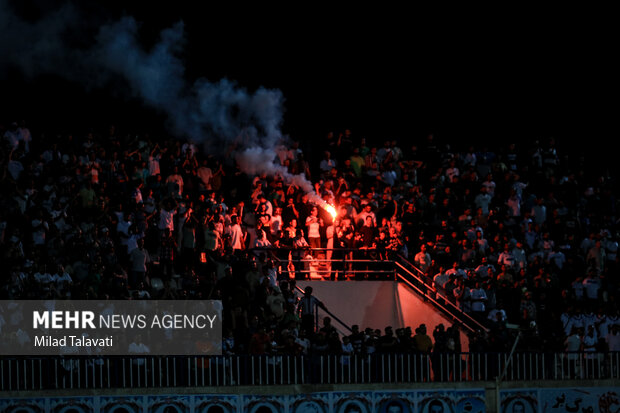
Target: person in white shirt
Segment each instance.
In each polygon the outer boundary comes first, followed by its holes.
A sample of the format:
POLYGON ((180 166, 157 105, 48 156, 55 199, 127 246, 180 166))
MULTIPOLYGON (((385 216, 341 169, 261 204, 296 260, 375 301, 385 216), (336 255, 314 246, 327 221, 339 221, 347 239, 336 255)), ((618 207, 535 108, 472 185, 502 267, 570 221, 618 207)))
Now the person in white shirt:
POLYGON ((610 352, 620 352, 620 324, 615 324, 611 327, 611 331, 607 335, 605 339, 610 352))
POLYGON ((146 280, 147 266, 151 261, 150 256, 148 252, 144 247, 144 241, 141 237, 137 242, 136 248, 132 250, 129 256, 131 264, 131 271, 130 286, 133 288, 146 280))
POLYGON ((595 324, 597 331, 598 336, 603 339, 605 339, 609 333, 610 329, 613 324, 608 320, 607 315, 603 312, 602 308, 599 308, 599 312, 596 316, 595 324))
POLYGON ((162 201, 162 205, 159 212, 159 219, 158 228, 162 233, 165 229, 169 229, 171 233, 174 231, 174 218, 177 212, 178 205, 175 200, 171 199, 166 200, 162 201))
POLYGON ((587 325, 587 332, 582 340, 583 346, 583 351, 586 352, 586 372, 589 378, 593 378, 598 376, 599 370, 599 365, 598 354, 593 354, 597 351, 598 339, 597 334, 593 325, 587 325))
POLYGON ((489 311, 487 318, 489 320, 493 322, 495 322, 499 321, 504 322, 507 320, 507 316, 505 310, 501 308, 497 307, 489 311))
POLYGON ((472 315, 477 319, 483 321, 486 310, 487 296, 485 290, 481 286, 479 280, 476 280, 474 288, 471 289, 470 292, 472 315))
POLYGON ((548 255, 547 260, 548 263, 552 264, 560 270, 562 270, 564 265, 566 261, 566 257, 564 253, 559 249, 558 245, 554 246, 553 251, 548 255))
POLYGON ((458 261, 454 261, 453 264, 452 268, 448 269, 446 273, 449 277, 452 276, 459 278, 467 279, 467 274, 464 269, 460 268, 459 265, 458 261))
POLYGON ((460 175, 460 172, 454 160, 452 160, 452 162, 451 160, 448 168, 447 168, 445 173, 447 177, 449 182, 453 183, 456 177, 457 179, 460 175))
POLYGON ((321 248, 321 243, 320 228, 324 226, 323 220, 318 216, 318 209, 315 205, 311 211, 311 215, 307 217, 306 222, 307 232, 307 236, 308 242, 311 248, 321 248))
POLYGON ((587 275, 582 281, 584 292, 585 290, 585 296, 587 300, 594 304, 599 298, 599 291, 601 287, 601 282, 599 277, 590 270, 587 275))
POLYGON ((581 331, 581 335, 585 329, 586 325, 585 323, 585 319, 582 313, 581 312, 580 308, 577 307, 574 312, 570 315, 569 320, 569 331, 571 331, 573 327, 574 328, 578 329, 581 331))
POLYGON ((477 276, 481 279, 484 279, 489 277, 489 269, 491 269, 494 273, 496 268, 492 265, 488 263, 488 258, 483 256, 481 260, 481 264, 475 268, 475 272, 477 276))
POLYGON ((168 190, 170 195, 175 198, 178 199, 182 198, 184 189, 184 181, 182 177, 179 172, 179 167, 175 166, 172 174, 169 175, 165 181, 168 186, 168 190))
POLYGON ((512 189, 509 197, 506 202, 506 204, 510 213, 512 217, 520 217, 521 215, 521 199, 518 195, 516 191, 517 190, 512 189))
POLYGON ((319 166, 322 173, 323 174, 327 174, 334 168, 336 168, 337 164, 335 160, 331 158, 331 154, 328 150, 324 152, 324 157, 320 162, 319 166))
POLYGON ((514 260, 516 269, 518 270, 526 268, 527 264, 527 256, 525 250, 524 250, 522 242, 517 242, 515 248, 513 248, 512 253, 514 260))
POLYGON ((161 174, 160 166, 161 154, 159 150, 159 146, 157 144, 150 154, 148 160, 148 166, 149 176, 155 176, 161 174))
POLYGON ((578 361, 580 357, 579 351, 580 353, 583 349, 583 338, 581 334, 581 329, 573 327, 571 330, 570 335, 566 338, 564 343, 566 352, 570 354, 567 355, 568 364, 569 370, 568 368, 569 377, 574 377, 580 373, 579 369, 580 365, 578 361))
POLYGON ((280 231, 284 230, 283 229, 283 222, 281 214, 282 214, 282 207, 276 207, 275 212, 271 219, 270 229, 272 240, 275 240, 279 238, 280 231))
POLYGON ((230 241, 233 251, 236 251, 245 249, 245 235, 239 223, 239 218, 236 214, 231 217, 231 224, 227 227, 226 234, 230 237, 230 241))
MULTIPOLYGON (((129 354, 149 354, 150 350, 148 346, 142 342, 142 337, 139 333, 133 342, 129 344, 128 351, 129 354)), ((139 358, 135 357, 132 361, 134 365, 139 367, 144 366, 146 360, 143 358, 139 358)))
POLYGON ((350 358, 353 353, 353 347, 348 336, 344 336, 342 340, 341 348, 342 350, 342 354, 340 359, 340 363, 345 366, 348 366, 350 363, 350 358))
POLYGON ((486 177, 485 181, 481 185, 486 188, 486 192, 492 199, 494 196, 495 192, 496 184, 493 180, 493 176, 489 173, 486 177))
POLYGON ((39 271, 34 274, 34 278, 37 283, 41 286, 44 291, 49 291, 50 286, 54 281, 51 274, 47 271, 46 270, 45 266, 42 265, 39 270, 39 271))
POLYGON ((578 301, 582 301, 583 300, 584 292, 584 288, 583 281, 582 277, 577 277, 573 282, 571 285, 575 299, 578 301))
MULTIPOLYGON (((262 229, 262 228, 258 230, 258 236, 254 241, 253 248, 266 248, 271 246, 272 245, 270 241, 268 240, 267 235, 264 229, 262 229)), ((259 255, 264 253, 265 252, 260 250, 255 252, 256 255, 259 255)))
POLYGON ((448 274, 446 274, 445 269, 441 266, 440 269, 438 273, 433 277, 433 286, 438 292, 445 293, 445 286, 449 280, 450 278, 448 274))
POLYGON ((211 184, 211 180, 213 176, 212 170, 208 166, 207 160, 203 160, 202 165, 198 168, 197 172, 197 176, 200 178, 202 185, 206 191, 210 191, 212 189, 211 184))
POLYGON ((414 259, 414 263, 422 272, 426 272, 426 271, 431 264, 432 260, 430 255, 427 251, 427 247, 426 244, 422 244, 419 252, 415 255, 414 259))
POLYGON ((515 258, 510 249, 509 243, 505 243, 504 249, 499 255, 497 263, 501 266, 501 265, 505 265, 507 268, 512 269, 515 267, 515 258))

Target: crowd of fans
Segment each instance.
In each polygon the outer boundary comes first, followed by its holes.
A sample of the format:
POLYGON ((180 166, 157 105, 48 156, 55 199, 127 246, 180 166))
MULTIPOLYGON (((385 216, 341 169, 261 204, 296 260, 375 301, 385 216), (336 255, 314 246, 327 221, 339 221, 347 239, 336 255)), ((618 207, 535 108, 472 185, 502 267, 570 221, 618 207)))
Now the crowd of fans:
MULTIPOLYGON (((523 331, 520 347, 532 351, 620 350, 618 327, 618 229, 614 176, 589 176, 578 156, 560 152, 552 138, 523 147, 513 144, 455 150, 430 135, 420 142, 389 140, 376 145, 347 131, 331 133, 313 146, 325 151, 319 157, 296 142, 278 147, 272 161, 315 183, 315 193, 338 210, 335 218, 310 200, 311 196, 279 175, 247 176, 231 155, 215 156, 207 145, 166 137, 120 133, 112 126, 103 133, 45 135, 43 130, 33 134, 23 121, 2 128, 0 230, 2 298, 12 299, 70 298, 75 299, 221 299, 224 305, 225 353, 343 353, 461 351, 457 325, 427 334, 423 319, 414 332, 410 328, 378 330, 369 325, 341 336, 328 320, 316 327, 308 316, 318 300, 297 293, 295 282, 308 276, 301 262, 321 258, 339 258, 385 260, 400 254, 415 264, 435 291, 489 328, 470 335, 470 351, 510 351, 516 329, 523 331), (328 249, 319 258, 316 248, 328 249)), ((330 269, 330 278, 369 278, 369 274, 344 266, 330 269)))

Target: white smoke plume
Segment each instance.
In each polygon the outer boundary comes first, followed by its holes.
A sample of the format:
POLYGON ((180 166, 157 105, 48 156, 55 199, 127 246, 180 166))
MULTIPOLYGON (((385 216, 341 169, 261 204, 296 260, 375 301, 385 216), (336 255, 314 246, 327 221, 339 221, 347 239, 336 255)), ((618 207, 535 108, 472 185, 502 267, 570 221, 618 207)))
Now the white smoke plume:
POLYGON ((309 201, 314 203, 324 208, 327 206, 327 202, 320 197, 315 191, 312 183, 302 174, 295 175, 290 173, 287 168, 274 162, 275 151, 271 148, 263 148, 255 146, 238 152, 236 159, 240 169, 249 175, 255 175, 266 174, 270 176, 280 176, 286 182, 300 188, 304 193, 308 194, 309 201))
POLYGON ((162 31, 158 42, 148 51, 140 44, 139 24, 133 17, 125 17, 115 22, 101 25, 97 30, 94 43, 87 47, 71 47, 66 40, 67 34, 81 19, 79 10, 70 5, 62 7, 35 22, 24 21, 15 14, 6 0, 0 0, 0 57, 0 75, 7 66, 17 67, 24 75, 55 74, 83 84, 85 88, 102 87, 119 78, 126 84, 128 94, 141 99, 147 105, 164 114, 171 132, 179 138, 190 139, 199 144, 209 153, 221 153, 233 146, 240 169, 250 175, 265 173, 271 175, 279 174, 286 182, 295 184, 310 196, 311 201, 321 204, 325 203, 314 191, 313 184, 302 175, 292 175, 282 166, 275 163, 277 145, 287 138, 281 134, 285 99, 279 90, 270 90, 262 87, 251 93, 227 78, 214 83, 203 77, 190 83, 186 78, 185 68, 180 56, 185 42, 184 27, 182 22, 162 31))

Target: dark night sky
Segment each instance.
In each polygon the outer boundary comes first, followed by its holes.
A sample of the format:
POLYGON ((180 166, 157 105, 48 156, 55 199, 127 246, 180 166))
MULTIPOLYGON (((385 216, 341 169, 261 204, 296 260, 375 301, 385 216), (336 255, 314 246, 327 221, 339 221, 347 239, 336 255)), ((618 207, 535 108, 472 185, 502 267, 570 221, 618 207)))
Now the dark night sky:
MULTIPOLYGON (((105 7, 89 2, 80 6, 92 20, 110 21, 127 14, 142 22, 140 33, 145 47, 154 44, 161 30, 180 20, 184 20, 187 41, 183 56, 189 80, 199 77, 216 80, 226 76, 251 91, 259 86, 281 90, 286 100, 283 131, 301 139, 321 137, 329 130, 352 129, 357 136, 376 137, 419 138, 431 131, 449 142, 477 142, 491 139, 542 138, 553 135, 566 141, 572 138, 616 137, 618 130, 616 123, 617 68, 604 33, 571 28, 571 23, 550 26, 545 18, 512 24, 505 22, 502 15, 495 21, 458 20, 456 16, 415 14, 394 10, 362 10, 361 17, 351 11, 238 10, 213 6, 206 10, 191 6, 145 9, 136 5, 116 3, 105 7)), ((80 85, 50 77, 26 81, 14 71, 4 83, 5 98, 2 103, 2 122, 8 116, 23 117, 49 123, 112 121, 119 123, 149 119, 149 113, 136 102, 130 103, 107 90, 83 91, 80 85)), ((61 3, 28 1, 15 6, 16 13, 34 21, 61 3)))

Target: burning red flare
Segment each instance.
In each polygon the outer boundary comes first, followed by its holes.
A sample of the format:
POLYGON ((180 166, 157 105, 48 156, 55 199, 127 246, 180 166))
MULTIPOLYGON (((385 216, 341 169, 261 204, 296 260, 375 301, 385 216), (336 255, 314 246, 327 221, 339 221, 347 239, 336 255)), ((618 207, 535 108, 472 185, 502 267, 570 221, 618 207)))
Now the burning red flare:
POLYGON ((327 205, 324 205, 324 209, 331 215, 334 222, 337 216, 337 212, 335 207, 329 204, 325 204, 327 205))

